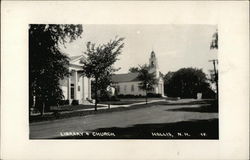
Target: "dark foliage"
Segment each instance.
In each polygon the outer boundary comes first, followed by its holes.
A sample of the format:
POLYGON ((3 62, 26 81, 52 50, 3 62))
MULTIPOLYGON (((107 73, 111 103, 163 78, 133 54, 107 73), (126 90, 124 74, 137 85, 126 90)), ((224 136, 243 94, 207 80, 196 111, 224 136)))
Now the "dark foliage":
POLYGON ((43 114, 43 110, 47 108, 51 105, 58 104, 63 97, 62 91, 59 86, 59 80, 63 78, 68 75, 68 71, 67 67, 69 63, 68 57, 60 52, 60 46, 66 42, 70 42, 80 36, 82 32, 82 25, 68 25, 46 24, 30 24, 29 27, 29 91, 30 107, 34 105, 33 98, 35 96, 35 103, 36 107, 40 108, 42 114, 43 114))
POLYGON ((151 93, 147 93, 147 97, 158 98, 163 96, 161 94, 151 93))
POLYGON ((102 96, 98 99, 100 99, 100 101, 120 101, 120 99, 116 96, 112 96, 104 95, 106 96, 102 96))
POLYGON ((119 93, 118 98, 145 98, 145 96, 139 95, 133 95, 129 94, 123 95, 125 94, 120 94, 119 93))
POLYGON ((125 44, 121 42, 125 39, 123 38, 118 38, 114 40, 112 40, 106 44, 104 44, 97 46, 93 43, 89 42, 87 45, 87 51, 84 53, 87 55, 87 59, 83 61, 84 66, 83 67, 83 74, 88 77, 94 79, 93 82, 93 87, 95 103, 95 110, 97 110, 97 104, 99 101, 99 97, 101 93, 105 93, 107 88, 111 83, 111 77, 113 73, 114 72, 118 70, 113 67, 113 65, 118 59, 118 54, 119 56, 124 45, 125 44), (99 91, 99 96, 98 94, 99 91))
POLYGON ((214 92, 210 87, 207 79, 205 74, 201 69, 191 68, 183 68, 173 73, 167 77, 165 76, 164 81, 165 79, 164 83, 166 91, 167 96, 172 97, 191 98, 195 98, 197 97, 197 93, 203 93, 202 97, 205 98, 214 98, 214 92))
POLYGON ((134 73, 140 72, 139 71, 139 67, 130 67, 129 72, 134 73))
MULTIPOLYGON (((133 95, 129 94, 123 95, 124 94, 120 94, 116 96, 119 98, 145 98, 146 96, 140 95, 133 95)), ((161 94, 151 93, 147 93, 147 96, 148 98, 158 98, 163 96, 161 94)))
POLYGON ((59 103, 59 105, 69 105, 69 100, 60 100, 59 103))
POLYGON ((167 94, 167 90, 166 85, 170 80, 175 72, 173 72, 169 71, 168 73, 163 76, 164 84, 164 93, 167 94))
POLYGON ((151 73, 149 72, 150 68, 150 66, 149 66, 145 64, 146 65, 140 66, 138 73, 139 73, 137 77, 138 80, 142 82, 139 83, 139 87, 140 89, 145 91, 146 105, 147 103, 147 98, 148 92, 149 92, 154 89, 154 87, 158 82, 156 78, 156 77, 155 73, 151 73))
POLYGON ((75 105, 79 105, 79 100, 74 100, 76 99, 72 100, 72 103, 70 104, 75 105))

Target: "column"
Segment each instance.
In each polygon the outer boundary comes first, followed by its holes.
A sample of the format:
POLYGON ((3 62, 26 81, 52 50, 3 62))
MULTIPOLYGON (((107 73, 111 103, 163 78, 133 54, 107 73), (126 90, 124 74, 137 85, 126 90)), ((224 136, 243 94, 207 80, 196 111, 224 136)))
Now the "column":
POLYGON ((88 99, 91 99, 91 80, 92 79, 88 78, 88 99))
POLYGON ((83 103, 86 99, 85 98, 85 88, 84 84, 85 78, 86 77, 82 76, 82 101, 83 103))
POLYGON ((164 93, 164 83, 162 83, 162 95, 165 96, 164 93))
POLYGON ((74 99, 78 100, 77 94, 78 90, 78 78, 77 71, 75 71, 74 74, 74 99))
POLYGON ((68 95, 67 93, 68 97, 67 97, 69 101, 71 98, 71 71, 69 71, 70 73, 68 79, 68 89, 67 87, 68 95))

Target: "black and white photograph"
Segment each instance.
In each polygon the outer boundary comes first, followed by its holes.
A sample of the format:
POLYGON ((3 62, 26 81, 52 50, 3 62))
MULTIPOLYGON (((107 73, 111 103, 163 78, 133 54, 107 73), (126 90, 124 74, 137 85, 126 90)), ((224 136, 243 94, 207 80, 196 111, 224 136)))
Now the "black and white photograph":
POLYGON ((215 139, 219 139, 218 72, 218 30, 217 25, 106 25, 63 24, 29 24, 29 117, 30 139, 215 139))
POLYGON ((249 1, 129 1, 88 1, 62 0, 49 1, 16 1, 2 0, 1 5, 1 60, 0 159, 7 160, 32 159, 47 160, 77 160, 81 159, 98 160, 174 160, 196 159, 202 160, 249 159, 249 21, 249 1))

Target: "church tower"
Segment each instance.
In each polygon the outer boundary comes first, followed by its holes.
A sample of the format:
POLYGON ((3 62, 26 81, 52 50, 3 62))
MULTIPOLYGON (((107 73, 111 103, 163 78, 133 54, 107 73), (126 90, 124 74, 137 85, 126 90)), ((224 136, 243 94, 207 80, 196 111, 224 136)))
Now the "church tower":
POLYGON ((149 63, 150 71, 148 72, 152 73, 155 72, 156 74, 157 79, 159 76, 159 68, 157 59, 154 51, 152 51, 149 59, 149 63))

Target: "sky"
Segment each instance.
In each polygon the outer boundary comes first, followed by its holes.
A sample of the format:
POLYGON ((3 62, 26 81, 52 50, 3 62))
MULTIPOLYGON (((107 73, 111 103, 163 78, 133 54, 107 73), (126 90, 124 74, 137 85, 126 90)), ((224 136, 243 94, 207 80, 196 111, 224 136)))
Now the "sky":
POLYGON ((106 43, 115 38, 116 36, 125 38, 121 55, 118 56, 119 60, 115 63, 115 67, 122 67, 117 73, 127 73, 129 68, 148 63, 151 51, 154 50, 155 53, 158 60, 159 70, 164 74, 170 71, 176 71, 181 68, 186 67, 193 67, 201 69, 207 74, 213 69, 212 63, 207 61, 217 58, 217 50, 210 50, 210 45, 213 33, 217 30, 217 26, 213 25, 129 25, 83 25, 83 33, 81 37, 73 42, 66 45, 66 48, 62 48, 64 52, 71 56, 79 55, 83 54, 86 49, 86 45, 88 41, 98 44, 106 43))

